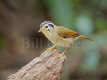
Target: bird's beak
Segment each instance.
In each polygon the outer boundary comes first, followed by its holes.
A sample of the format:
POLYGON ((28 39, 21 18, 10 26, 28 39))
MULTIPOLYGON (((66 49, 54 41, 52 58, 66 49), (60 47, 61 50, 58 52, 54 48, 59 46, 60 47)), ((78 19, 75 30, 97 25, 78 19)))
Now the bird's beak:
POLYGON ((42 32, 41 29, 37 32, 39 33, 40 32, 42 32))

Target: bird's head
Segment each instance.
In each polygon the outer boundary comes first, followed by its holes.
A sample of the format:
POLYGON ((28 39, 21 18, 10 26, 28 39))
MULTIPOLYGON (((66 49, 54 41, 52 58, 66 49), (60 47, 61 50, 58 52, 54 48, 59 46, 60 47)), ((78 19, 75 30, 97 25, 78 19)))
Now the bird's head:
POLYGON ((51 22, 52 21, 45 21, 41 23, 40 26, 40 30, 37 32, 52 32, 56 26, 56 25, 51 22))

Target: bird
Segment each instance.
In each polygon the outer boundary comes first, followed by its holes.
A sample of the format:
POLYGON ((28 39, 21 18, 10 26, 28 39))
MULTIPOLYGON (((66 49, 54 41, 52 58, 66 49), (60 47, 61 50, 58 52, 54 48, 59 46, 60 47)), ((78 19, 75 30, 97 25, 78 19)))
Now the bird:
POLYGON ((47 49, 47 50, 58 49, 55 47, 60 46, 67 47, 67 48, 62 54, 58 55, 56 55, 58 56, 54 58, 60 57, 63 56, 66 51, 71 47, 74 42, 75 41, 80 38, 88 40, 93 41, 93 40, 87 37, 83 36, 76 32, 63 26, 59 26, 54 24, 53 22, 49 21, 45 21, 41 23, 40 26, 40 30, 37 32, 41 32, 55 45, 52 47, 47 49))

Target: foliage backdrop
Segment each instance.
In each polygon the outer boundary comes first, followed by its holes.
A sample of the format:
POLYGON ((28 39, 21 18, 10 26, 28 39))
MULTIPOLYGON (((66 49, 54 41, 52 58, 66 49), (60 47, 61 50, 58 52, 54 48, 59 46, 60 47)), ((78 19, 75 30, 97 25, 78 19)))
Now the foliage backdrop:
MULTIPOLYGON (((7 77, 11 74, 15 72, 34 58, 40 55, 40 53, 44 51, 44 50, 52 45, 46 38, 42 33, 38 33, 39 28, 39 24, 44 21, 49 20, 58 25, 61 25, 69 28, 76 31, 80 34, 91 38, 94 40, 93 42, 80 39, 76 41, 72 47, 66 54, 68 57, 66 62, 65 62, 63 75, 62 73, 61 78, 61 80, 107 80, 107 4, 107 0, 0 0, 0 56, 0 80, 6 80, 7 77)), ((58 47, 62 52, 66 48, 58 47)))

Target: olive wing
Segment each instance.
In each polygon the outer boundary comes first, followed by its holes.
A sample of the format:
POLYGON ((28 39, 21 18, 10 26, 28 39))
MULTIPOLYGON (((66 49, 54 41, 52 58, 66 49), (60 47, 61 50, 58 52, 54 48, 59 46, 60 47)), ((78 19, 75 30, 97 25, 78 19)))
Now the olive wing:
POLYGON ((59 29, 57 32, 60 37, 66 38, 70 38, 79 36, 80 35, 76 32, 67 28, 62 26, 58 26, 58 30, 59 29))

